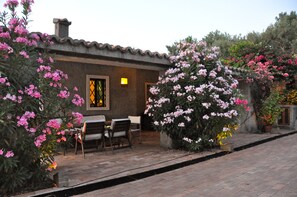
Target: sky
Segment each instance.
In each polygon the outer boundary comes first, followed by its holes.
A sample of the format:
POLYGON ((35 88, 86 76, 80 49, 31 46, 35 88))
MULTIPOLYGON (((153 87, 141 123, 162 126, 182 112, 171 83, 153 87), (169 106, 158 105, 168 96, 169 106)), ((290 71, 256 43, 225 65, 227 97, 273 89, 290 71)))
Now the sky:
MULTIPOLYGON (((281 12, 285 12, 289 13, 297 10, 297 0, 35 0, 30 17, 32 21, 28 27, 30 31, 54 34, 54 29, 53 18, 66 18, 73 23, 69 26, 69 36, 74 39, 82 39, 88 41, 94 41, 127 47, 137 48, 154 52, 167 53, 166 45, 170 45, 177 41, 185 38, 191 36, 200 40, 210 32, 217 30, 228 33, 231 35, 244 35, 253 31, 261 33, 270 25, 274 23, 276 18, 281 12)), ((0 0, 1 6, 6 1, 0 0)))

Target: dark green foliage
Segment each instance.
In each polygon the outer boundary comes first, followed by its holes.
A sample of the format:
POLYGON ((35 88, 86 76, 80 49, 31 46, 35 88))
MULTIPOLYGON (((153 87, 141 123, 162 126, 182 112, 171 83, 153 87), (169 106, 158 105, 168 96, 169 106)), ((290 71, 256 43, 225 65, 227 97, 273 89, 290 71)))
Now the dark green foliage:
POLYGON ((277 55, 286 54, 296 54, 297 52, 297 18, 296 11, 291 11, 291 13, 289 14, 285 12, 284 13, 280 13, 278 17, 276 17, 276 22, 272 25, 270 25, 262 35, 262 39, 265 44, 266 45, 270 47, 277 55))

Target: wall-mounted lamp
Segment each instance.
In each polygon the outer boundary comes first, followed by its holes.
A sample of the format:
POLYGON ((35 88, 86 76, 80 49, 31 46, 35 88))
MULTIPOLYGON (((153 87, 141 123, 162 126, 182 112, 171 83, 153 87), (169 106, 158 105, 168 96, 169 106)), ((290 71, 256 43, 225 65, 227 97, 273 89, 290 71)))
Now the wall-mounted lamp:
POLYGON ((128 78, 121 78, 121 85, 128 85, 128 78))

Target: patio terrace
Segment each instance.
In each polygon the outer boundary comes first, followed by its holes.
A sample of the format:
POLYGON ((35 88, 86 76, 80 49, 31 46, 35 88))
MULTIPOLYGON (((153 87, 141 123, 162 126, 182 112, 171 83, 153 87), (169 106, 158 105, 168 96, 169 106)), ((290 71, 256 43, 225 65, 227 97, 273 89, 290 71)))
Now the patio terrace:
MULTIPOLYGON (((191 164, 191 162, 195 163, 211 158, 227 154, 218 149, 214 149, 198 153, 192 153, 184 151, 168 149, 160 147, 159 142, 159 133, 152 131, 144 131, 142 144, 135 143, 132 149, 128 148, 118 149, 113 152, 108 148, 104 151, 87 150, 85 160, 80 150, 76 156, 73 149, 68 150, 65 156, 61 153, 55 157, 58 164, 59 187, 36 191, 19 196, 56 196, 54 195, 48 195, 54 193, 73 190, 86 190, 90 191, 106 187, 110 184, 120 184, 121 181, 134 180, 138 178, 137 174, 141 174, 144 176, 151 176, 155 169, 157 173, 162 173, 162 169, 166 171, 168 166, 175 166, 171 169, 176 169, 176 166, 183 167, 191 164)), ((238 150, 284 136, 296 133, 296 131, 290 130, 274 129, 272 133, 250 134, 252 133, 236 133, 229 141, 234 142, 235 151, 238 150)), ((82 191, 75 191, 78 195, 82 191)))

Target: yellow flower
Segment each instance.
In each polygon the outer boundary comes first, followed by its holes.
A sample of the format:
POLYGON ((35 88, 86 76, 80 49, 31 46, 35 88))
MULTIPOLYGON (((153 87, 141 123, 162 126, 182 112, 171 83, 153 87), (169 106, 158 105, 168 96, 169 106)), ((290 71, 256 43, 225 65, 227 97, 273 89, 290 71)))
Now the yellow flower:
POLYGON ((219 145, 222 145, 223 144, 223 140, 229 137, 232 137, 232 135, 238 128, 238 124, 228 124, 230 125, 226 125, 221 132, 217 134, 217 140, 219 145))

